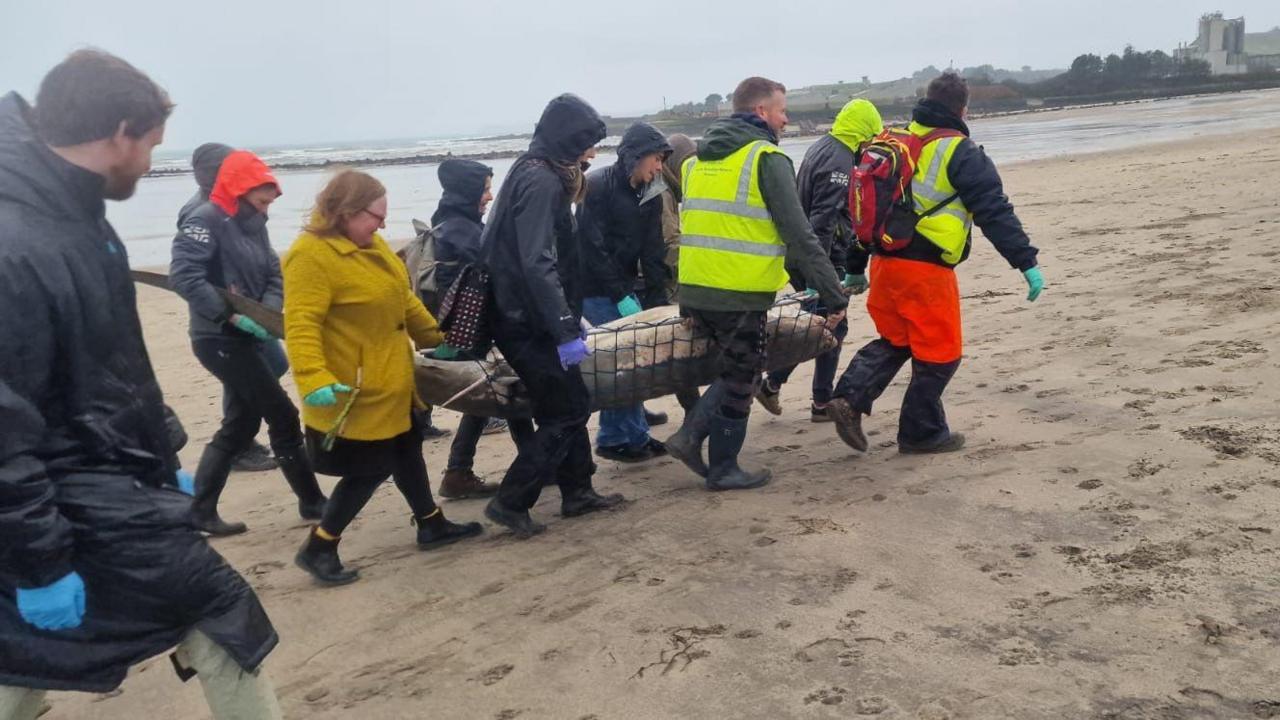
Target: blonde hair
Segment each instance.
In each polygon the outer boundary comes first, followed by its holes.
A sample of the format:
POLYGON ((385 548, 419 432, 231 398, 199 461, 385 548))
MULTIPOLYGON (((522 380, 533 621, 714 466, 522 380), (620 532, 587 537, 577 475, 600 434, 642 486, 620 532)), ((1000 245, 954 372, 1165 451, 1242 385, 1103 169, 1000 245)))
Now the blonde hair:
POLYGON ((308 232, 321 236, 343 235, 343 227, 350 218, 364 210, 373 202, 386 195, 386 189, 381 182, 369 174, 357 170, 347 169, 338 172, 318 194, 309 219, 304 229, 308 232))

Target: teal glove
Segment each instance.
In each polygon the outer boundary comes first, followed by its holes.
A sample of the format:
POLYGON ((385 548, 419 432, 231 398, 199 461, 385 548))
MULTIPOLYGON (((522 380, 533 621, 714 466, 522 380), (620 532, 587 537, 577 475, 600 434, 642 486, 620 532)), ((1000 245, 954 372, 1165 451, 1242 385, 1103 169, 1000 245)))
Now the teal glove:
POLYGON ((1033 302, 1039 297, 1045 285, 1044 279, 1041 271, 1038 266, 1027 270, 1023 273, 1029 288, 1027 300, 1033 302))
POLYGON ((618 311, 623 318, 640 313, 642 311, 642 307, 634 295, 629 295, 615 305, 618 311))
POLYGON ((194 478, 192 474, 185 470, 179 469, 176 474, 176 483, 179 490, 185 494, 190 496, 194 496, 195 488, 194 478))
POLYGON ((851 290, 853 295, 858 295, 866 292, 869 287, 869 282, 866 274, 854 274, 846 273, 842 283, 844 287, 851 290))
POLYGON ((273 336, 262 326, 251 318, 240 314, 237 314, 232 317, 232 324, 238 329, 258 339, 264 341, 273 339, 273 336))
POLYGON ((457 358, 459 351, 446 343, 442 343, 435 348, 433 352, 433 358, 440 360, 453 360, 457 358))
POLYGON ((82 578, 73 571, 49 585, 39 588, 16 588, 16 602, 20 616, 28 623, 42 630, 59 630, 75 628, 80 625, 85 612, 85 588, 82 578))
POLYGON ((304 403, 313 407, 329 407, 337 404, 337 400, 336 393, 348 393, 352 391, 350 387, 339 383, 335 383, 320 388, 307 395, 304 399, 304 403))
POLYGON ((808 299, 818 298, 818 291, 813 288, 807 288, 804 292, 804 298, 808 299))

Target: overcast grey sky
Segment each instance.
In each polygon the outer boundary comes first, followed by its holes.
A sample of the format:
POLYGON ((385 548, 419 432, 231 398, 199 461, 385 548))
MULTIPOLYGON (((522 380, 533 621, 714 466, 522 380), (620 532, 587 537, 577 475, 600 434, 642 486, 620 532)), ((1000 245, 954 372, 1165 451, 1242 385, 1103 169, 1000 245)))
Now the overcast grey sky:
POLYGON ((217 0, 210 2, 119 0, 6 0, 0 30, 0 91, 15 89, 31 98, 44 72, 74 48, 92 44, 125 57, 165 86, 179 106, 169 125, 167 148, 188 148, 210 139, 245 146, 531 130, 544 102, 561 91, 579 92, 605 114, 624 115, 661 109, 664 94, 670 104, 730 92, 740 78, 759 73, 793 86, 869 77, 874 81, 894 79, 926 66, 1066 67, 1077 54, 1118 52, 1128 42, 1141 49, 1166 49, 1192 39, 1201 12, 1221 9, 1228 17, 1245 16, 1251 32, 1280 25, 1280 1, 1254 0, 1208 3, 1189 0, 975 0, 868 3, 855 0, 626 1, 442 2, 435 0, 217 0))

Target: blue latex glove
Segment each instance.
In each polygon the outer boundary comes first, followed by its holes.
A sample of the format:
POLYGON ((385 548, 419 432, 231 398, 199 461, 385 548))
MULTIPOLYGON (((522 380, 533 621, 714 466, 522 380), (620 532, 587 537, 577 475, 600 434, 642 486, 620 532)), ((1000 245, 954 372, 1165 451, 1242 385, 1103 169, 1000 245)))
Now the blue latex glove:
POLYGON ((273 339, 274 336, 258 323, 252 319, 244 315, 236 314, 232 319, 232 324, 238 329, 260 340, 264 341, 273 339))
POLYGON ((336 393, 348 393, 352 391, 350 387, 339 383, 336 383, 320 388, 307 395, 304 399, 304 403, 313 407, 329 407, 337 404, 336 393))
POLYGON ((80 625, 85 612, 85 588, 82 578, 75 572, 71 572, 51 584, 41 588, 30 589, 18 588, 16 592, 17 607, 22 618, 31 625, 44 630, 59 630, 75 628, 80 625))
POLYGON ((441 360, 453 360, 457 358, 458 354, 458 350, 446 343, 442 343, 435 348, 433 352, 433 358, 441 360))
POLYGON ((178 489, 182 492, 190 496, 194 496, 195 488, 194 478, 191 473, 180 468, 176 473, 176 480, 178 489))
POLYGON ((582 339, 578 338, 558 346, 557 350, 559 358, 563 368, 567 369, 570 367, 579 365, 582 362, 590 355, 590 350, 582 339))
POLYGON ((1027 300, 1033 302, 1039 297, 1045 285, 1044 279, 1041 271, 1038 266, 1027 270, 1023 273, 1029 288, 1027 300))
POLYGON ((642 307, 634 295, 629 295, 615 305, 618 311, 623 318, 640 313, 642 311, 642 307))
POLYGON ((842 283, 844 287, 850 289, 855 296, 866 292, 869 287, 869 282, 866 274, 854 274, 846 273, 842 283))

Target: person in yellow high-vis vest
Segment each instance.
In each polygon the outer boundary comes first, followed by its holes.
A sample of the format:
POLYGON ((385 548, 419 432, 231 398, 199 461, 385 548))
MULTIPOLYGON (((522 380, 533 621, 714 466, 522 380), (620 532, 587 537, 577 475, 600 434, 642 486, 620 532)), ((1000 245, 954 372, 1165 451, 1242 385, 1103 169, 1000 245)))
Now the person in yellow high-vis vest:
POLYGON ((933 80, 915 110, 908 131, 922 138, 943 129, 923 146, 911 183, 912 201, 920 217, 910 244, 891 252, 878 245, 872 247, 868 309, 880 337, 860 349, 839 381, 827 410, 842 441, 864 453, 869 446, 861 426, 862 418, 908 359, 912 361, 912 377, 903 400, 898 431, 898 450, 905 454, 951 452, 964 447, 964 436, 949 429, 941 398, 962 357, 960 297, 954 268, 970 255, 972 226, 976 224, 1008 263, 1023 274, 1029 287, 1028 301, 1036 301, 1044 285, 1037 254, 1005 194, 998 171, 979 145, 970 140, 966 123, 968 88, 963 78, 950 71, 933 80))
POLYGON ((713 123, 698 144, 697 153, 682 164, 681 246, 678 270, 678 299, 682 314, 707 331, 720 353, 720 374, 685 419, 681 429, 666 442, 669 453, 705 479, 710 490, 759 488, 771 479, 770 471, 745 472, 736 461, 744 443, 752 399, 764 368, 765 320, 767 311, 789 278, 784 266, 788 255, 829 310, 828 325, 833 328, 844 318, 847 302, 839 278, 811 227, 798 199, 792 162, 778 147, 778 135, 787 123, 785 87, 771 80, 755 76, 740 83, 733 94, 734 114, 713 123), (709 439, 707 462, 702 459, 702 444, 709 439))

